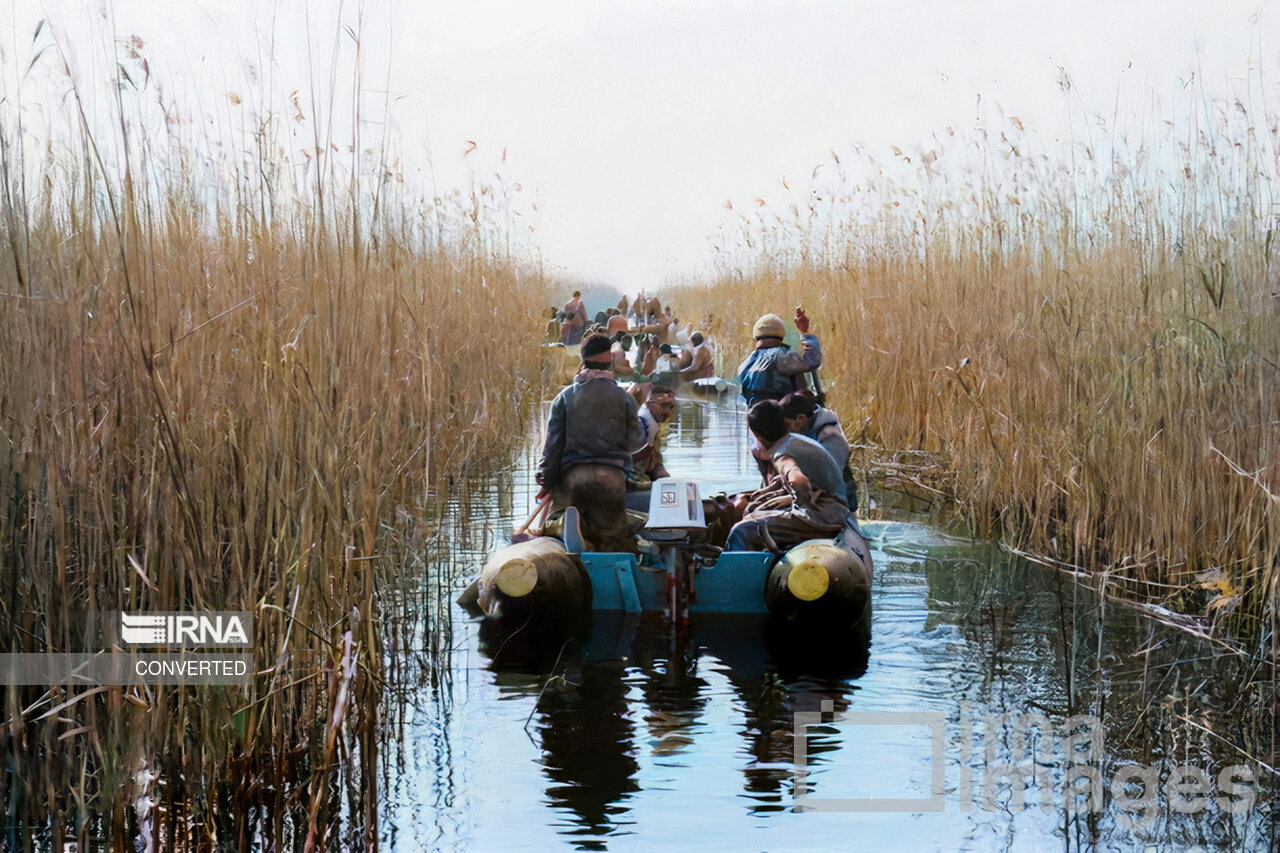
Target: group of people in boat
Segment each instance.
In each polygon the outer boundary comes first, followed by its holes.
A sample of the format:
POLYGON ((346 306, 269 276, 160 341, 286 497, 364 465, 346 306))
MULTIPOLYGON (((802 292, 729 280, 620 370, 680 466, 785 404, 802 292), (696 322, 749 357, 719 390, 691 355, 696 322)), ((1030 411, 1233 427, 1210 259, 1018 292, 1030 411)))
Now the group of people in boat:
MULTIPOLYGON (((537 476, 539 501, 552 497, 555 507, 575 506, 579 510, 585 538, 596 551, 636 552, 637 545, 626 516, 627 496, 668 475, 662 461, 659 432, 676 409, 675 386, 679 380, 714 376, 714 347, 700 331, 690 334, 678 357, 662 339, 679 326, 674 313, 642 295, 630 307, 625 299, 596 317, 579 340, 581 368, 553 402, 537 476), (646 345, 634 368, 629 350, 638 339, 646 345), (632 394, 618 384, 619 378, 633 381, 632 394)), ((822 349, 803 308, 797 308, 794 321, 801 340, 797 351, 786 344, 786 322, 774 313, 760 317, 753 326, 753 349, 738 369, 737 382, 748 406, 747 425, 754 441, 749 451, 761 469, 764 484, 758 489, 711 502, 707 507, 726 549, 779 551, 805 540, 837 535, 856 509, 856 492, 848 465, 849 446, 836 414, 823 406, 820 393, 809 390, 803 378, 822 364, 822 349)), ((579 292, 560 313, 576 321, 586 316, 579 292)), ((557 315, 562 343, 569 340, 557 315)))
MULTIPOLYGON (((560 309, 549 307, 545 342, 580 347, 585 337, 595 332, 603 332, 610 340, 614 369, 620 379, 632 378, 633 373, 665 375, 666 380, 678 382, 714 376, 715 344, 709 327, 705 332, 689 324, 682 324, 670 305, 663 306, 656 297, 646 297, 642 291, 633 302, 624 295, 616 305, 599 310, 590 321, 580 291, 575 291, 571 299, 560 309)), ((714 317, 708 317, 705 323, 708 327, 714 323, 714 317)))

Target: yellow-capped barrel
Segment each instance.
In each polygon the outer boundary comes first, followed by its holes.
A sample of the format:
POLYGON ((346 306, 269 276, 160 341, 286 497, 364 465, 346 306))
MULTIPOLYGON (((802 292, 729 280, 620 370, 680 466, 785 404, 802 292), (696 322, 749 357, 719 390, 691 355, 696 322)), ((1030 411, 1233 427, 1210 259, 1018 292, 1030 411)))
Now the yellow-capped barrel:
POLYGON ((567 553, 562 542, 553 538, 544 536, 506 546, 495 551, 484 565, 478 583, 478 605, 486 613, 492 615, 508 615, 512 610, 542 616, 566 615, 580 613, 591 605, 590 582, 579 560, 567 553))
POLYGON ((793 547, 773 566, 766 581, 765 596, 769 609, 775 614, 789 619, 802 618, 809 626, 840 629, 858 627, 869 630, 870 614, 872 566, 867 542, 849 526, 837 538, 811 540, 793 547))

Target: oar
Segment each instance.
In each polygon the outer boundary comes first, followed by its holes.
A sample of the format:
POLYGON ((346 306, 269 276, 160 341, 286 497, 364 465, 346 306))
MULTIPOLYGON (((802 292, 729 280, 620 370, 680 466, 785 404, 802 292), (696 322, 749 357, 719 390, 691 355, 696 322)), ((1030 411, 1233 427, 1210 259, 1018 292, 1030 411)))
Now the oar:
POLYGON ((825 394, 823 390, 819 374, 819 368, 815 367, 810 370, 814 386, 815 396, 816 401, 819 406, 825 406, 825 394))
POLYGON ((526 541, 542 534, 542 528, 545 524, 545 518, 549 513, 553 500, 552 496, 546 495, 535 507, 533 511, 520 528, 513 532, 511 539, 513 543, 526 541), (543 522, 536 533, 529 532, 529 528, 540 515, 543 517, 543 522))

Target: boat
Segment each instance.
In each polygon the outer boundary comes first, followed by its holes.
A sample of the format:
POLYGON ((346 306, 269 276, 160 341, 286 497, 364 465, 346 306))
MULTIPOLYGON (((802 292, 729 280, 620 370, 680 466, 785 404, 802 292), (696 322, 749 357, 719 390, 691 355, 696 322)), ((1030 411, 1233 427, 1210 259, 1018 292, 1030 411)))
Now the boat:
POLYGON ((459 601, 495 619, 555 621, 562 625, 584 612, 661 613, 678 627, 704 613, 770 614, 780 630, 835 632, 869 637, 873 570, 868 542, 853 517, 835 537, 807 541, 781 551, 725 551, 706 542, 705 510, 695 482, 666 477, 653 483, 648 514, 639 533, 640 553, 590 551, 580 537, 576 509, 566 509, 560 538, 545 536, 499 548, 491 555, 475 585, 459 601))
POLYGON ((718 377, 697 378, 684 384, 683 388, 692 394, 705 397, 718 397, 730 393, 737 394, 740 386, 729 380, 718 377))

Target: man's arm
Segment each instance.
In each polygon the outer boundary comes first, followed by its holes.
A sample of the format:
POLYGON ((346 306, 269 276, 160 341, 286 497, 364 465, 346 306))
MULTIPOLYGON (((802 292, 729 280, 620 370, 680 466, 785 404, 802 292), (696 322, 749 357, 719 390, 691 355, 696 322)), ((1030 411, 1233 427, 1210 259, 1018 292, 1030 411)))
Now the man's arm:
POLYGON ((822 356, 820 344, 816 336, 809 334, 810 319, 802 307, 797 306, 795 313, 795 325, 801 336, 801 350, 799 354, 789 353, 778 361, 776 365, 779 373, 790 376, 817 369, 822 364, 822 356))
POLYGON ((564 448, 565 434, 566 404, 563 391, 554 401, 551 409, 543 451, 535 479, 540 485, 539 498, 543 497, 558 484, 561 460, 564 448))
POLYGON ((753 351, 740 365, 737 371, 736 377, 736 381, 742 395, 747 397, 745 382, 747 374, 758 351, 753 351))
POLYGON ((774 464, 780 475, 787 482, 796 498, 796 505, 800 507, 812 507, 812 486, 810 480, 802 472, 799 466, 792 457, 783 455, 774 458, 774 464))
POLYGON ((817 337, 807 333, 801 335, 802 350, 798 353, 789 352, 774 363, 779 373, 790 376, 800 374, 819 367, 822 362, 822 355, 820 343, 817 337))

